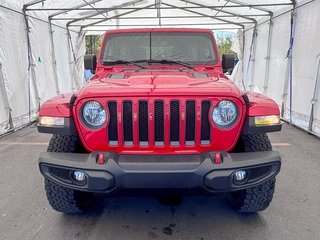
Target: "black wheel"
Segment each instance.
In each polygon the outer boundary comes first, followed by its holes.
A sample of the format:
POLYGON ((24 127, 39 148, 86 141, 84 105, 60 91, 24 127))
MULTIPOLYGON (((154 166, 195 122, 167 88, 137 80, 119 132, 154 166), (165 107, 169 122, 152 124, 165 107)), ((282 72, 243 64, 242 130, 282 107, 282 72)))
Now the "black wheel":
MULTIPOLYGON (((57 211, 69 214, 74 213, 78 213, 83 211, 87 209, 93 204, 94 198, 93 193, 79 191, 67 188, 57 184, 55 182, 45 179, 45 185, 46 195, 49 202, 53 209, 57 211)), ((86 151, 77 136, 53 135, 49 143, 47 150, 49 152, 82 153, 86 151)))
POLYGON ((90 208, 93 202, 93 194, 91 193, 79 191, 74 190, 63 187, 45 178, 45 187, 47 198, 51 206, 54 210, 68 214, 79 213, 90 208))
MULTIPOLYGON (((231 205, 234 209, 240 212, 253 213, 264 210, 269 206, 273 198, 275 187, 276 178, 273 178, 265 182, 260 185, 250 188, 238 191, 230 192, 228 197, 231 205)), ((256 134, 252 135, 247 135, 241 136, 237 145, 237 151, 246 152, 272 151, 272 147, 269 139, 267 134, 256 134)))
POLYGON ((50 140, 47 150, 47 152, 62 152, 69 153, 67 152, 74 153, 82 153, 86 152, 86 151, 81 142, 77 136, 61 135, 53 135, 51 139, 50 140))

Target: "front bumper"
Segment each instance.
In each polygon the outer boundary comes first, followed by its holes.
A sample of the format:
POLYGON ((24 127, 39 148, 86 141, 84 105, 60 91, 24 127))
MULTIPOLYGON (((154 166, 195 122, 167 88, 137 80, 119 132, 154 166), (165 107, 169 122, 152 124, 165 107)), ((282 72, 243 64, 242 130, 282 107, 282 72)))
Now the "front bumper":
POLYGON ((266 152, 238 153, 214 152, 209 152, 196 155, 122 155, 112 152, 93 152, 89 154, 63 153, 47 152, 41 153, 39 160, 39 167, 43 176, 63 186, 73 189, 85 191, 110 193, 118 189, 197 189, 201 188, 209 192, 225 192, 238 190, 258 185, 277 175, 279 173, 281 165, 281 157, 277 151, 268 151, 266 152), (234 173, 239 169, 246 170, 248 176, 247 180, 240 184, 234 181, 234 173), (86 179, 84 182, 80 183, 75 180, 72 175, 75 170, 80 170, 85 173, 86 179), (98 164, 99 154, 103 154, 104 164, 98 164))

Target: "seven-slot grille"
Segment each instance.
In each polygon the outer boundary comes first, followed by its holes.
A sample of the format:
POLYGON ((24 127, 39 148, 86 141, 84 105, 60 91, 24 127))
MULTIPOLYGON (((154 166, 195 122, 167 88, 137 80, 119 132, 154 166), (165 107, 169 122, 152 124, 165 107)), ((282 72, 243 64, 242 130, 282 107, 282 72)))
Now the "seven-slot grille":
POLYGON ((207 100, 202 100, 198 102, 195 100, 176 100, 140 100, 136 102, 129 100, 125 100, 121 102, 120 107, 118 101, 111 101, 107 102, 107 107, 109 114, 109 121, 107 129, 108 142, 110 146, 116 146, 120 145, 129 146, 137 145, 142 147, 151 145, 158 146, 193 146, 198 144, 203 145, 209 145, 211 136, 211 127, 209 118, 209 114, 211 106, 211 101, 207 100), (200 113, 197 113, 197 103, 199 108, 200 113), (123 124, 118 124, 120 120, 123 124))

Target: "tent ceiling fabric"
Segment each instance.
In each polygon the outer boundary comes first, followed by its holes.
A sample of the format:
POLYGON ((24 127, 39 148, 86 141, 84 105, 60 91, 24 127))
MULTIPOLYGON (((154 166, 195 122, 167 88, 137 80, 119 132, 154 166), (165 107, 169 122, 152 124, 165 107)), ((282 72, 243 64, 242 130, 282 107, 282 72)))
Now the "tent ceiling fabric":
POLYGON ((285 11, 292 8, 294 0, 130 0, 67 0, 36 0, 32 1, 24 0, 17 0, 6 3, 17 10, 21 10, 21 6, 25 6, 27 14, 30 16, 46 19, 50 16, 52 23, 65 27, 67 26, 74 31, 86 30, 90 31, 111 29, 115 28, 146 27, 179 27, 190 26, 217 29, 236 29, 240 28, 244 29, 252 27, 258 21, 262 21, 268 19, 274 12, 285 11))

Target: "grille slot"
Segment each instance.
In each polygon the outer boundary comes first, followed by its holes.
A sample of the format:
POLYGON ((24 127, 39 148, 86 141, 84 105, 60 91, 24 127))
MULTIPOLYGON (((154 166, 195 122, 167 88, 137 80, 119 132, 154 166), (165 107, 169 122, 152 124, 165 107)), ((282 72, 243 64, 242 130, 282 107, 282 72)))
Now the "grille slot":
POLYGON ((180 127, 180 105, 179 101, 175 100, 174 100, 170 102, 170 145, 174 146, 178 146, 179 145, 180 127))
POLYGON ((118 136, 117 111, 117 103, 113 101, 112 102, 108 102, 109 117, 108 132, 109 144, 112 145, 117 145, 118 143, 118 136))
POLYGON ((124 101, 123 104, 123 132, 124 144, 127 146, 132 146, 133 144, 133 116, 132 105, 132 101, 124 101))
POLYGON ((209 118, 209 113, 211 105, 211 102, 209 101, 202 101, 201 104, 201 134, 200 141, 202 145, 205 145, 210 144, 210 136, 211 128, 209 118))
POLYGON ((195 131, 196 125, 195 127, 196 121, 196 106, 195 101, 187 101, 186 104, 186 115, 185 113, 186 118, 186 122, 185 139, 186 145, 194 145, 195 143, 195 131))
POLYGON ((139 101, 139 111, 138 116, 139 126, 139 145, 143 146, 147 146, 148 145, 149 137, 148 138, 149 132, 149 126, 148 122, 149 118, 148 109, 148 102, 143 100, 144 101, 139 101))
POLYGON ((155 146, 160 146, 164 145, 164 113, 164 102, 161 100, 157 100, 154 104, 154 136, 155 146))
POLYGON ((184 100, 170 99, 140 100, 127 100, 119 101, 113 100, 107 101, 108 117, 107 134, 109 146, 123 146, 128 147, 132 146, 139 147, 146 147, 150 146, 160 147, 164 146, 169 147, 181 146, 210 145, 212 137, 211 134, 212 128, 210 118, 211 100, 203 100, 188 99, 184 100), (152 113, 153 118, 149 118, 152 113))

